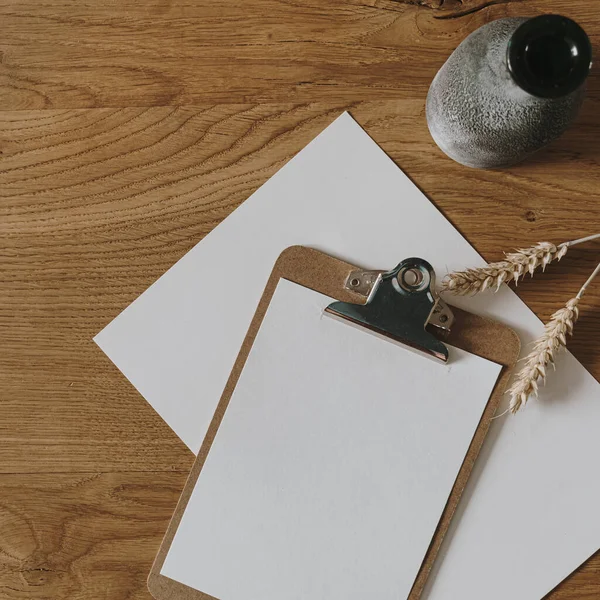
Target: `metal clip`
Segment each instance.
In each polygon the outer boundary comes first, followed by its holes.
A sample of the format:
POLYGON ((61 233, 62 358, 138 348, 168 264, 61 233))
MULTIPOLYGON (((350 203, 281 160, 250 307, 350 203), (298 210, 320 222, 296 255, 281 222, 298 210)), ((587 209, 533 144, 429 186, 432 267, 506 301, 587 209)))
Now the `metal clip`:
POLYGON ((368 297, 371 293, 380 277, 386 271, 380 270, 374 270, 366 271, 356 270, 358 271, 353 271, 349 274, 345 283, 345 288, 351 291, 362 295, 368 297))
POLYGON ((342 302, 334 302, 325 309, 327 313, 347 320, 446 362, 448 358, 448 351, 445 345, 425 328, 430 324, 444 333, 449 332, 454 319, 452 312, 435 292, 435 272, 428 262, 419 258, 410 258, 403 261, 394 269, 388 272, 378 271, 354 271, 348 277, 345 285, 347 289, 367 297, 366 304, 354 304, 342 302))

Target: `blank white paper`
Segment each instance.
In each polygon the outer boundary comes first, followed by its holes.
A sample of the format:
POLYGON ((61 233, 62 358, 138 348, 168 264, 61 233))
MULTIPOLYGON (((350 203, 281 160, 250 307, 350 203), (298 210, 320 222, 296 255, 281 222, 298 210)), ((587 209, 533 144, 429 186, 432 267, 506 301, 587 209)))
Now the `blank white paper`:
POLYGON ((350 324, 323 315, 324 309, 333 299, 282 279, 276 290, 172 544, 161 574, 222 600, 366 600, 401 600, 407 598, 501 368, 498 364, 453 348, 449 365, 429 359, 350 324))
MULTIPOLYGON (((293 243, 311 246, 366 268, 389 269, 406 257, 419 256, 429 261, 441 276, 445 271, 486 265, 475 250, 346 112, 337 119, 105 328, 94 340, 193 452, 197 453, 277 256, 293 243), (409 221, 412 227, 398 226, 409 221)), ((561 353, 558 374, 550 377, 539 401, 530 402, 517 417, 495 420, 446 541, 427 600, 539 600, 600 547, 600 477, 589 477, 597 471, 600 458, 600 385, 570 353, 561 353)), ((524 347, 542 332, 542 323, 506 285, 495 295, 451 299, 457 306, 504 321, 518 331, 524 347)))

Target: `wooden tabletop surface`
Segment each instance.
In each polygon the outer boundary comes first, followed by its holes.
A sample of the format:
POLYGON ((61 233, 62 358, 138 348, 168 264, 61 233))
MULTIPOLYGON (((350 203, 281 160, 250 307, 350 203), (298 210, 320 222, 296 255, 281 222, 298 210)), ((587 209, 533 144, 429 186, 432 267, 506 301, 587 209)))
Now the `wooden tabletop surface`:
MULTIPOLYGON (((587 30, 596 49, 600 42, 600 2, 594 0, 248 0, 118 0, 0 0, 0 571, 0 599, 77 600, 148 600, 145 579, 192 462, 192 455, 94 344, 91 337, 346 108, 488 261, 500 259, 502 251, 544 240, 561 241, 585 236, 600 230, 600 77, 595 69, 589 79, 589 94, 578 122, 563 138, 522 165, 500 171, 474 171, 453 163, 436 148, 426 129, 424 101, 430 81, 449 54, 469 32, 498 17, 556 12, 574 18, 587 30)), ((575 293, 598 261, 599 245, 575 248, 559 265, 518 287, 519 294, 543 320, 575 293)), ((600 285, 590 288, 570 349, 596 377, 600 379, 600 285)), ((592 559, 548 597, 554 600, 591 600, 600 597, 600 555, 592 559)))

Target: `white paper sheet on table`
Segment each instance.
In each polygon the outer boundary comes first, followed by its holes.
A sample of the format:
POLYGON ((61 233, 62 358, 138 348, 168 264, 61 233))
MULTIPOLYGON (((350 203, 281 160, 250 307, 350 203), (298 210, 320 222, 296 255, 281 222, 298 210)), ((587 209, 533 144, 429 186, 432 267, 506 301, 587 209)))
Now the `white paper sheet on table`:
POLYGON ((324 315, 324 310, 334 299, 282 279, 278 284, 160 573, 216 598, 231 600, 305 598, 336 600, 400 600, 408 597, 482 414, 502 366, 455 348, 450 348, 450 362, 444 365, 358 327, 324 315))
MULTIPOLYGON (((346 112, 269 180, 103 330, 94 340, 193 452, 197 452, 275 260, 282 249, 295 244, 309 245, 367 268, 390 268, 409 255, 426 258, 438 272, 486 264, 472 247, 346 112)), ((498 420, 492 428, 445 543, 427 594, 428 600, 506 600, 539 600, 600 547, 600 478, 589 477, 597 469, 600 452, 600 385, 567 351, 560 356, 560 377, 550 377, 542 400, 530 403, 518 417, 498 420)), ((517 329, 525 345, 543 330, 540 321, 512 291, 505 287, 495 296, 451 300, 468 310, 498 318, 517 329)))

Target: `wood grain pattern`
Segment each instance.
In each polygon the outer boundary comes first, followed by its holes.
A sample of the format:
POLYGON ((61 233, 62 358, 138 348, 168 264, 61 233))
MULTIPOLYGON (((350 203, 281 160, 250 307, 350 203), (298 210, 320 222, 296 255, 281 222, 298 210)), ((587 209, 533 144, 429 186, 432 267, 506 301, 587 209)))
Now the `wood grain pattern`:
POLYGON ((543 12, 558 12, 577 19, 591 34, 593 43, 598 40, 598 3, 581 0, 513 0, 500 3, 494 0, 252 0, 241 3, 233 0, 164 0, 104 2, 83 2, 76 0, 0 0, 0 21, 2 25, 0 71, 0 103, 4 108, 103 107, 198 104, 216 102, 262 102, 377 99, 404 97, 423 98, 431 80, 445 58, 467 33, 488 21, 506 15, 534 15, 543 12))
MULTIPOLYGON (((589 96, 577 125, 555 144, 526 163, 503 171, 472 171, 446 160, 430 139, 424 117, 424 97, 433 74, 463 37, 482 23, 504 15, 561 12, 581 21, 596 45, 600 37, 600 3, 568 0, 527 0, 498 3, 473 0, 249 0, 245 3, 172 0, 108 3, 67 0, 0 0, 0 561, 0 598, 148 600, 144 580, 192 461, 191 454, 90 340, 98 331, 341 112, 347 109, 489 261, 500 258, 502 250, 545 239, 559 241, 600 230, 600 80, 595 71, 590 79, 589 96)), ((519 295, 544 319, 578 288, 597 260, 598 247, 577 248, 545 274, 519 285, 519 295)), ((600 379, 600 286, 593 286, 582 304, 582 316, 570 349, 600 379)), ((589 600, 600 596, 600 555, 551 595, 552 600, 589 600)))
POLYGON ((0 482, 0 597, 4 600, 30 599, 41 600, 59 599, 80 600, 149 599, 146 584, 149 569, 186 477, 184 473, 114 473, 110 474, 65 474, 1 475, 0 482))

